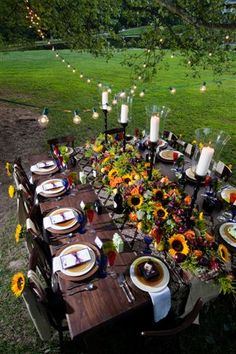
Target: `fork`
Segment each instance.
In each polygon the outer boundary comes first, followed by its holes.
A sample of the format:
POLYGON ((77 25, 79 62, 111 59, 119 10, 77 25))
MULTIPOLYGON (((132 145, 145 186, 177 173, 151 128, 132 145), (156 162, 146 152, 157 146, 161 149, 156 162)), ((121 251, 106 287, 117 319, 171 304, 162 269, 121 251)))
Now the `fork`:
POLYGON ((126 294, 127 298, 129 302, 134 302, 135 300, 135 298, 128 285, 126 281, 123 273, 120 273, 118 277, 118 282, 120 286, 121 288, 122 286, 122 288, 126 294))

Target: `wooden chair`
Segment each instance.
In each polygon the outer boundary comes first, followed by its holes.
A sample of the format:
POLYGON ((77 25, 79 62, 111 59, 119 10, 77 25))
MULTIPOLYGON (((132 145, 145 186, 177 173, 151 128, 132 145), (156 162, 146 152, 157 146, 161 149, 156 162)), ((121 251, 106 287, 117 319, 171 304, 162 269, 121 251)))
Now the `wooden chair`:
POLYGON ((190 158, 192 158, 193 155, 195 150, 195 146, 190 143, 187 143, 185 147, 184 154, 185 155, 190 158))
MULTIPOLYGON (((40 255, 37 248, 33 248, 31 254, 30 253, 29 266, 27 276, 28 280, 26 288, 26 291, 23 292, 23 298, 27 303, 29 312, 34 324, 41 339, 45 341, 50 339, 51 335, 51 328, 54 328, 58 332, 59 336, 60 345, 61 353, 63 353, 63 331, 68 330, 67 326, 63 325, 63 321, 65 318, 65 308, 64 303, 59 295, 54 294, 49 286, 44 286, 38 273, 40 266, 41 260, 40 255)), ((47 278, 47 274, 40 272, 45 280, 46 276, 47 278)))
POLYGON ((228 181, 232 174, 232 170, 224 163, 222 161, 218 161, 218 163, 216 163, 215 170, 216 175, 221 179, 225 181, 228 181))
POLYGON ((50 149, 52 152, 54 147, 56 145, 66 145, 66 146, 74 148, 75 138, 74 136, 70 135, 66 136, 62 136, 57 138, 54 138, 47 140, 48 145, 49 143, 50 149))
POLYGON ((174 326, 169 327, 171 328, 157 330, 143 331, 141 333, 142 336, 155 337, 159 337, 174 336, 178 334, 193 324, 199 314, 201 309, 203 305, 203 301, 200 297, 196 302, 193 308, 184 318, 183 318, 179 320, 181 321, 174 326))
POLYGON ((174 146, 176 141, 177 141, 178 137, 172 132, 170 131, 164 130, 163 135, 163 139, 167 141, 168 142, 170 146, 174 146))

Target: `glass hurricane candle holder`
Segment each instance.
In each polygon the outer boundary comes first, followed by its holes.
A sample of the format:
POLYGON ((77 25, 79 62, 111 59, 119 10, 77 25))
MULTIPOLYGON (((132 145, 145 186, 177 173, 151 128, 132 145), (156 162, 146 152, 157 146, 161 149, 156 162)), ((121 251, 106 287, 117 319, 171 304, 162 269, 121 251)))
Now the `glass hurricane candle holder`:
POLYGON ((122 125, 123 129, 123 150, 125 153, 126 147, 126 129, 129 122, 131 121, 132 117, 132 112, 133 96, 127 95, 124 90, 119 96, 119 98, 117 106, 118 118, 118 122, 122 125))
POLYGON ((162 137, 165 128, 167 117, 169 114, 171 110, 167 107, 165 106, 151 105, 147 105, 145 108, 146 114, 147 115, 145 131, 147 136, 151 135, 150 134, 150 120, 151 116, 156 115, 160 118, 159 131, 159 136, 162 137))

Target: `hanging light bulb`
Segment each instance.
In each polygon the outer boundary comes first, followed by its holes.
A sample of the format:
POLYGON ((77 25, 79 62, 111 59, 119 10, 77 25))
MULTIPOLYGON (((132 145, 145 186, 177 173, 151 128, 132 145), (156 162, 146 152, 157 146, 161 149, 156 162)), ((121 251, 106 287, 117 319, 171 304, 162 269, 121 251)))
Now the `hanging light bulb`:
POLYGON ((142 90, 139 94, 140 97, 144 97, 145 93, 145 90, 142 90))
POLYGON ((206 86, 206 82, 203 82, 202 86, 200 87, 200 91, 203 92, 205 92, 207 88, 206 86))
POLYGON ((123 98, 127 95, 126 94, 124 90, 122 90, 119 95, 121 97, 119 98, 123 98))
POLYGON ((48 108, 45 107, 43 110, 42 115, 38 118, 38 122, 39 124, 42 128, 46 128, 49 122, 48 113, 48 108))
POLYGON ((108 93, 111 93, 112 91, 110 87, 107 89, 108 93))
POLYGON ((176 88, 174 87, 170 87, 169 89, 171 94, 175 94, 176 92, 176 88))
POLYGON ((80 76, 80 78, 83 78, 83 73, 81 73, 80 76))
POLYGON ((96 120, 97 118, 98 120, 99 114, 98 112, 97 112, 95 108, 93 108, 92 112, 93 110, 92 118, 96 120))
POLYGON ((102 83, 100 81, 98 84, 99 89, 100 88, 102 87, 102 83))
POLYGON ((132 95, 136 92, 135 91, 134 89, 131 89, 130 92, 132 95))
POLYGON ((90 83, 91 81, 92 80, 88 78, 87 81, 87 83, 90 83))
POLYGON ((133 89, 136 90, 137 88, 137 86, 135 85, 133 85, 133 89))
POLYGON ((112 107, 111 106, 107 104, 107 109, 106 107, 107 112, 111 112, 112 111, 112 107))
POLYGON ((112 101, 112 105, 117 105, 117 97, 116 95, 112 101))
POLYGON ((81 117, 79 115, 79 110, 75 110, 74 113, 73 119, 73 123, 78 125, 79 124, 81 123, 81 117))

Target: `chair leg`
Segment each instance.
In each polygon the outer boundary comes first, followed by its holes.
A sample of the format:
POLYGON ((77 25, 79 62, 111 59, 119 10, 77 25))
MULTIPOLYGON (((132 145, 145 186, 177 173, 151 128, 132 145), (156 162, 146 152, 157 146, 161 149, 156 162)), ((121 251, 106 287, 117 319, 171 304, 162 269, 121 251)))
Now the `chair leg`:
POLYGON ((60 350, 60 354, 64 354, 64 346, 63 333, 61 329, 58 329, 59 340, 60 350))

